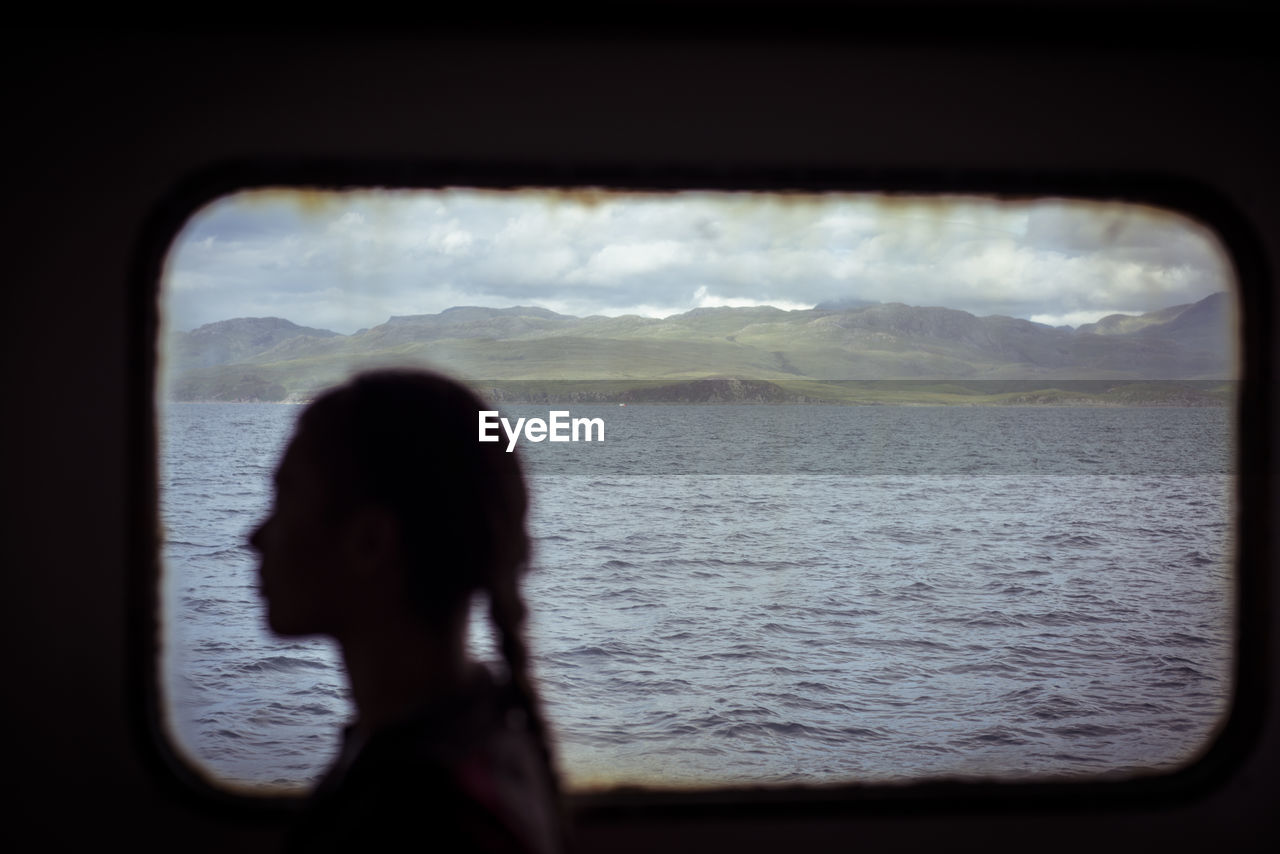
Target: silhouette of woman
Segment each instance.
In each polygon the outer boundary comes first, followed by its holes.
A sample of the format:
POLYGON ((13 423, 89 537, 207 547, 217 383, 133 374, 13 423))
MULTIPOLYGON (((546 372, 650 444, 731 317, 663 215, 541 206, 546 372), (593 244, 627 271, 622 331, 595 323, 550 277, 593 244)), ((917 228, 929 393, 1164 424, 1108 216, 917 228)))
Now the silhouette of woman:
POLYGON ((305 411, 275 476, 276 500, 270 515, 249 537, 261 560, 261 586, 272 630, 286 636, 325 634, 340 644, 357 712, 339 758, 315 791, 288 847, 296 852, 415 846, 453 851, 554 852, 562 842, 556 782, 523 635, 525 608, 518 586, 531 552, 526 526, 527 494, 518 459, 500 444, 477 442, 477 412, 489 408, 467 388, 440 376, 412 370, 365 373, 316 399, 305 411), (470 659, 465 648, 471 596, 485 593, 508 672, 500 678, 470 659))

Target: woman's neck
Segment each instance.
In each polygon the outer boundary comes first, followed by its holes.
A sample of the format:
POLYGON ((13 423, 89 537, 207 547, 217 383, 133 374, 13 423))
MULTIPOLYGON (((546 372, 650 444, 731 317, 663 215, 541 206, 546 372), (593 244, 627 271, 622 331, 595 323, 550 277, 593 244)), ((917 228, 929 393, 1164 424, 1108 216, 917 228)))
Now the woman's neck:
POLYGON ((471 678, 473 666, 465 651, 465 626, 430 627, 417 620, 385 621, 362 632, 350 633, 339 639, 357 713, 355 728, 366 735, 378 729, 411 719, 442 699, 461 693, 471 678))

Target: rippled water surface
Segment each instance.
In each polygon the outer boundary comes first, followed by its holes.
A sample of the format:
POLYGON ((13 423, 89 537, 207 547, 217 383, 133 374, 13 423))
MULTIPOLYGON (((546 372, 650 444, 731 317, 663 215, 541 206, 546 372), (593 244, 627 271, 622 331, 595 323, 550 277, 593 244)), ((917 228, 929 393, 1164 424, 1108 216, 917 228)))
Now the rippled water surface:
MULTIPOLYGON (((538 560, 528 583, 537 669, 570 783, 809 783, 986 775, 1022 777, 1145 772, 1176 767, 1208 744, 1228 705, 1232 651, 1229 409, 997 407, 633 406, 572 408, 573 414, 606 418, 604 444, 528 445, 538 560)), ((329 763, 349 707, 334 652, 322 642, 277 641, 265 630, 246 533, 269 505, 271 472, 299 408, 248 404, 170 404, 166 410, 163 480, 167 694, 174 737, 215 777, 250 782, 306 782, 329 763)), ((512 415, 546 415, 546 408, 511 407, 512 415)))

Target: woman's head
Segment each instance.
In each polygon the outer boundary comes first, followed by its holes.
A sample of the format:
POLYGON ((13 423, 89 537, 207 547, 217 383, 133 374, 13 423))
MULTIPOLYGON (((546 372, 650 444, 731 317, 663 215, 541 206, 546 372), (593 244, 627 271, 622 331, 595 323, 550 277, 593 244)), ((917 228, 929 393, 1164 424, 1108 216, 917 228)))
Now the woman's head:
POLYGON ((513 591, 517 577, 528 561, 530 548, 526 527, 527 494, 517 458, 499 444, 477 442, 478 412, 488 408, 475 394, 453 380, 420 371, 390 370, 362 374, 316 399, 305 411, 277 475, 277 506, 251 540, 263 556, 263 584, 273 628, 285 634, 335 633, 343 586, 330 582, 353 562, 352 550, 366 548, 366 543, 335 540, 351 533, 352 526, 381 519, 382 549, 394 548, 404 572, 404 590, 413 611, 427 624, 448 623, 464 613, 474 591, 513 591))

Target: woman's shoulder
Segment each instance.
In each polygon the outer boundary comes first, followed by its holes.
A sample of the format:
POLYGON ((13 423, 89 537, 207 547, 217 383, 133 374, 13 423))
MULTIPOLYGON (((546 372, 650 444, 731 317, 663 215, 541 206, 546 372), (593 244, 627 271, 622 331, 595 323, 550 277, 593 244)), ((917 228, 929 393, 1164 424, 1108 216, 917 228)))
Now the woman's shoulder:
POLYGON ((375 732, 357 751, 345 769, 339 769, 317 789, 290 848, 295 851, 332 851, 414 840, 413 847, 443 846, 443 850, 489 852, 558 852, 560 814, 549 771, 521 710, 503 686, 481 679, 463 695, 452 697, 404 723, 375 732))

